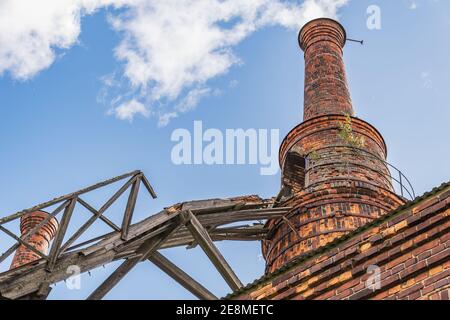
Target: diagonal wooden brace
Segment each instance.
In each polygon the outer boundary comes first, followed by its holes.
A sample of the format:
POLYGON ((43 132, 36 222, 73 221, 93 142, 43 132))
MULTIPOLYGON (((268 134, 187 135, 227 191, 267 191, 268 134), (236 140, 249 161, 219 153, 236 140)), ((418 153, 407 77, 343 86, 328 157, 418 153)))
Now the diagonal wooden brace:
POLYGON ((213 241, 205 228, 201 224, 195 215, 189 210, 181 213, 182 219, 186 226, 205 253, 216 268, 233 291, 236 291, 243 287, 243 285, 234 272, 223 256, 215 245, 213 241))

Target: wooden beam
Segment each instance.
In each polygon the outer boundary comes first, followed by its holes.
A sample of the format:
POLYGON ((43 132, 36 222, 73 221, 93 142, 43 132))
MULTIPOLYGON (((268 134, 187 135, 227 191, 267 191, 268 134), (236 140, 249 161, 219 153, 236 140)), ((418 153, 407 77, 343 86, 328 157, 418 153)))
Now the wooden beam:
POLYGON ((103 299, 105 295, 111 291, 113 287, 117 285, 140 261, 140 257, 132 258, 127 259, 102 283, 86 300, 99 300, 103 299))
MULTIPOLYGON (((57 263, 57 267, 50 273, 45 270, 45 260, 42 260, 31 266, 10 270, 0 274, 0 292, 6 297, 12 299, 17 299, 23 296, 38 290, 41 283, 46 281, 53 284, 68 278, 71 275, 66 273, 67 268, 72 265, 78 265, 83 273, 114 261, 130 258, 135 256, 137 250, 143 243, 133 243, 129 241, 122 246, 116 245, 108 245, 102 246, 103 250, 96 250, 87 255, 82 254, 80 251, 69 252, 58 258, 57 263)), ((195 240, 186 228, 183 228, 183 234, 188 234, 189 238, 177 240, 173 239, 179 243, 169 243, 168 241, 177 234, 181 232, 181 228, 172 234, 168 240, 162 244, 160 248, 171 247, 183 246, 195 240)), ((117 239, 120 241, 120 233, 115 233, 117 239)), ((153 224, 152 225, 152 230, 157 230, 153 224)), ((166 225, 167 221, 164 225, 164 230, 166 225)), ((211 237, 215 237, 214 233, 211 237)))
POLYGON ((142 182, 147 190, 149 192, 153 199, 156 199, 157 197, 157 196, 153 188, 148 180, 145 175, 142 175, 142 182))
POLYGON ((65 209, 61 222, 58 228, 56 236, 52 244, 49 255, 49 260, 47 266, 47 270, 49 271, 53 270, 60 251, 61 246, 65 235, 77 201, 77 197, 71 199, 69 205, 65 209))
POLYGON ((99 212, 103 213, 120 197, 129 187, 132 184, 136 181, 139 175, 139 174, 136 176, 134 176, 127 181, 109 200, 98 210, 99 212))
POLYGON ((88 210, 95 216, 99 215, 99 219, 106 223, 109 226, 116 231, 120 231, 120 228, 107 218, 101 214, 100 213, 100 212, 95 209, 89 204, 87 202, 80 198, 78 198, 78 202, 84 207, 88 210))
POLYGON ((123 193, 128 189, 131 184, 135 185, 134 184, 139 181, 139 177, 141 174, 136 175, 138 176, 134 176, 115 193, 98 211, 96 210, 86 202, 83 200, 78 198, 77 201, 87 209, 92 212, 94 216, 92 217, 80 228, 77 231, 64 245, 61 250, 63 252, 68 248, 99 218, 115 230, 118 231, 121 229, 108 219, 102 215, 123 193))
POLYGON ((208 233, 198 220, 196 216, 190 211, 183 211, 182 216, 187 228, 192 234, 195 239, 202 248, 213 264, 233 291, 236 291, 243 287, 243 285, 227 262, 215 245, 213 241, 208 233))
POLYGON ((21 297, 20 298, 19 300, 46 300, 52 289, 49 284, 50 283, 44 282, 40 285, 39 290, 28 294, 21 297))
POLYGON ((5 260, 13 253, 18 249, 20 245, 19 243, 16 243, 12 246, 5 252, 0 256, 0 264, 5 260))
POLYGON ((61 247, 60 252, 63 253, 83 234, 99 217, 99 215, 96 215, 92 217, 76 231, 66 243, 61 247))
POLYGON ((0 274, 0 294, 9 299, 18 299, 39 290, 43 282, 53 283, 57 283, 70 277, 72 275, 66 272, 68 267, 75 265, 79 266, 83 273, 102 266, 116 260, 116 254, 112 249, 104 252, 95 253, 87 257, 79 254, 79 252, 68 253, 60 257, 57 263, 57 267, 50 272, 46 270, 46 261, 42 259, 33 264, 10 270, 0 274))
POLYGON ((155 252, 148 260, 154 264, 192 294, 198 298, 202 300, 217 300, 218 298, 196 281, 192 278, 186 273, 161 254, 159 252, 155 252))
POLYGON ((34 247, 28 243, 24 241, 18 237, 13 233, 4 227, 2 226, 0 226, 0 230, 2 231, 14 239, 19 243, 39 256, 47 260, 48 258, 48 257, 34 247))
POLYGON ((33 299, 38 300, 46 300, 52 289, 49 282, 43 282, 33 298, 33 299))
POLYGON ((142 175, 140 175, 133 183, 131 188, 126 207, 122 223, 122 231, 121 238, 126 241, 128 238, 129 227, 131 223, 133 214, 135 209, 137 199, 139 192, 139 188, 141 181, 141 179, 142 175))
MULTIPOLYGON (((59 206, 41 222, 25 234, 21 236, 21 240, 27 242, 32 235, 34 235, 43 226, 50 221, 50 219, 55 217, 61 211, 65 208, 66 208, 70 201, 66 201, 59 206)), ((1 263, 20 247, 19 241, 18 242, 8 249, 5 253, 0 256, 0 263, 1 263)))
MULTIPOLYGON (((97 248, 93 250, 89 250, 84 254, 84 250, 67 253, 57 259, 57 267, 49 274, 45 269, 45 260, 41 260, 34 265, 16 269, 0 273, 0 292, 6 297, 12 299, 17 299, 23 296, 39 290, 40 283, 47 281, 51 283, 56 283, 68 278, 70 275, 65 272, 70 265, 79 265, 83 273, 111 262, 136 256, 137 249, 144 243, 138 241, 143 238, 143 233, 139 232, 136 236, 136 241, 123 242, 120 238, 120 232, 115 232, 96 238, 99 239, 107 238, 116 239, 114 242, 107 241, 99 247, 97 244, 90 246, 97 248)), ((186 227, 183 227, 173 233, 167 241, 162 244, 160 248, 185 246, 195 240, 186 227)), ((169 222, 162 218, 167 215, 165 214, 158 216, 154 216, 152 219, 143 221, 142 225, 139 229, 152 230, 151 232, 154 236, 158 236, 155 231, 163 227, 167 230, 165 226, 169 222)), ((220 230, 218 229, 212 231, 211 237, 217 241, 215 232, 220 230)), ((177 214, 171 216, 171 220, 175 221, 177 214)), ((146 232, 144 238, 150 233, 146 232)), ((255 235, 260 231, 255 230, 255 235)))
POLYGON ((105 238, 114 234, 114 232, 110 232, 112 233, 102 235, 82 242, 72 246, 64 250, 64 252, 69 251, 71 251, 76 249, 81 248, 86 245, 102 240, 105 238))
POLYGON ((173 227, 159 236, 154 238, 149 239, 147 242, 140 246, 136 252, 136 256, 127 259, 104 281, 86 300, 101 300, 140 262, 143 260, 145 260, 155 252, 167 238, 171 234, 179 227, 179 223, 176 224, 173 224, 173 227))
MULTIPOLYGON (((0 225, 18 218, 27 213, 42 209, 61 202, 65 200, 60 206, 38 225, 27 233, 24 237, 24 241, 25 241, 55 216, 70 203, 71 199, 76 198, 78 202, 94 214, 94 218, 88 221, 84 227, 86 229, 98 218, 97 216, 115 230, 121 230, 117 226, 108 219, 102 215, 126 190, 136 179, 137 176, 142 175, 141 171, 133 171, 133 172, 110 179, 99 183, 92 186, 47 202, 22 211, 10 216, 0 219, 0 225), (77 198, 80 195, 122 180, 131 176, 133 176, 122 188, 111 197, 99 211, 97 211, 84 201, 77 198)), ((19 244, 15 244, 0 256, 0 263, 4 261, 9 256, 19 247, 19 244)), ((85 230, 81 230, 70 240, 72 244, 85 230)), ((69 246, 64 246, 65 250, 69 246)))
MULTIPOLYGON (((146 234, 151 230, 157 228, 161 226, 165 223, 171 220, 178 219, 179 212, 169 213, 165 210, 144 220, 137 224, 130 226, 130 235, 133 239, 133 241, 141 239, 146 234)), ((121 233, 117 232, 111 236, 99 242, 88 248, 82 250, 82 254, 88 255, 99 250, 103 250, 108 247, 112 246, 117 247, 124 243, 125 241, 121 239, 121 233)))
MULTIPOLYGON (((93 217, 92 217, 76 231, 72 237, 61 247, 61 252, 64 252, 68 248, 88 229, 98 218, 102 217, 104 212, 126 191, 131 184, 135 185, 137 183, 139 184, 139 175, 132 178, 124 185, 104 204, 100 210, 95 213, 93 217)), ((135 204, 136 199, 133 197, 135 204)), ((77 202, 81 202, 78 199, 77 202)), ((134 211, 134 206, 132 208, 134 211)), ((131 192, 133 192, 133 188, 132 190, 131 192)), ((128 209, 128 203, 127 206, 128 209)), ((136 196, 137 198, 137 193, 136 196)))
POLYGON ((237 222, 246 221, 254 221, 265 220, 269 219, 280 218, 292 209, 290 208, 261 208, 259 209, 241 210, 220 212, 207 214, 195 214, 199 220, 204 225, 216 225, 218 226, 237 222))
MULTIPOLYGON (((173 210, 164 210, 134 225, 129 228, 129 241, 121 240, 120 228, 113 223, 109 224, 115 231, 88 240, 81 244, 68 248, 69 252, 63 255, 59 254, 56 266, 51 272, 46 271, 46 261, 42 259, 32 265, 11 270, 0 273, 0 294, 11 299, 16 299, 38 291, 42 282, 57 283, 71 276, 65 272, 68 266, 79 265, 83 273, 114 261, 136 257, 136 251, 141 245, 152 237, 158 237, 167 230, 166 226, 175 223, 181 213, 180 209, 183 204, 172 205, 173 210)), ((203 227, 208 230, 213 240, 257 240, 265 235, 265 231, 255 228, 254 232, 236 227, 210 230, 209 228, 240 221, 252 221, 256 218, 273 218, 288 212, 290 208, 266 208, 271 200, 262 200, 257 203, 245 202, 245 206, 241 206, 242 200, 223 200, 186 202, 186 207, 192 206, 192 210, 203 227)), ((185 246, 197 241, 185 226, 176 231, 159 247, 161 248, 185 246)), ((79 203, 86 206, 95 215, 99 213, 89 205, 78 198, 79 203)), ((69 200, 62 204, 62 208, 66 207, 69 200)))
POLYGON ((56 198, 52 200, 35 206, 28 209, 24 210, 3 218, 0 218, 0 225, 4 224, 8 222, 16 219, 27 213, 37 211, 54 205, 64 201, 69 200, 75 197, 92 191, 111 184, 119 181, 124 179, 128 177, 137 175, 142 173, 139 171, 134 171, 129 173, 101 182, 91 186, 69 194, 56 198))

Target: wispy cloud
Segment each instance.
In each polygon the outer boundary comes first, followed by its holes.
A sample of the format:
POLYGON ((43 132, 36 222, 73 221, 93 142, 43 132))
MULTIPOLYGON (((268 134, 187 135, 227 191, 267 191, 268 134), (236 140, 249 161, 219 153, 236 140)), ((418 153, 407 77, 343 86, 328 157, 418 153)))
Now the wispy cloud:
POLYGON ((126 102, 120 105, 109 110, 108 114, 114 115, 118 119, 122 120, 126 120, 132 122, 135 116, 139 114, 147 118, 150 116, 150 112, 145 105, 140 102, 136 100, 132 99, 132 100, 126 102))
POLYGON ((164 127, 168 125, 171 120, 178 117, 178 114, 175 112, 167 112, 159 115, 158 126, 159 127, 164 127))
POLYGON ((0 75, 8 71, 14 79, 26 80, 34 76, 39 72, 49 67, 57 57, 58 49, 68 49, 77 43, 81 28, 80 21, 83 15, 91 14, 101 7, 108 5, 118 6, 123 4, 123 0, 41 0, 37 1, 21 0, 1 0, 0 5, 0 75))
MULTIPOLYGON (((50 66, 56 58, 58 50, 67 49, 77 43, 81 28, 80 23, 81 17, 109 5, 123 10, 110 12, 109 21, 120 36, 120 41, 114 52, 115 57, 123 63, 123 73, 111 80, 129 83, 114 97, 110 97, 109 103, 116 102, 113 113, 120 119, 131 121, 136 114, 147 116, 160 114, 160 125, 166 124, 181 113, 193 110, 200 100, 214 91, 208 84, 209 80, 225 74, 234 66, 241 62, 232 49, 256 31, 267 26, 278 25, 295 30, 311 19, 324 16, 336 17, 338 9, 350 0, 314 0, 294 1, 272 0, 81 0, 42 0, 38 1, 18 0, 2 0, 0 4, 0 75, 8 71, 13 78, 26 80, 50 66)), ((107 100, 107 91, 101 93, 102 100, 107 100)))

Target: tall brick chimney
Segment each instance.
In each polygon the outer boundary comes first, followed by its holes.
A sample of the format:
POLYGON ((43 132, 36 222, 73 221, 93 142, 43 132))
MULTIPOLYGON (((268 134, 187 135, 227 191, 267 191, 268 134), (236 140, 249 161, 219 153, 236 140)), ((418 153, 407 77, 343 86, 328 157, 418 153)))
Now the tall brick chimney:
POLYGON ((343 27, 335 21, 325 19, 321 19, 306 25, 301 31, 299 35, 299 42, 300 46, 305 53, 305 79, 304 102, 304 121, 321 115, 334 114, 348 114, 353 115, 353 111, 352 104, 348 87, 343 59, 343 50, 346 40, 346 33, 343 27))
MULTIPOLYGON (((58 228, 58 223, 56 219, 52 218, 45 224, 33 235, 26 241, 29 244, 40 252, 46 254, 48 253, 50 242, 55 236, 58 228)), ((41 211, 35 211, 21 217, 20 229, 22 236, 23 236, 37 226, 48 217, 48 213, 41 211)), ((40 259, 40 256, 31 250, 21 244, 15 254, 10 269, 14 269, 40 259)))
POLYGON ((384 139, 372 125, 355 117, 348 87, 343 59, 343 48, 346 42, 346 33, 341 24, 331 19, 322 18, 311 21, 302 28, 299 35, 299 44, 305 55, 304 121, 290 132, 282 143, 279 156, 282 175, 281 205, 294 208, 286 218, 268 221, 269 235, 262 245, 263 254, 267 263, 266 272, 272 272, 288 263, 293 259, 327 244, 396 208, 404 203, 404 199, 394 193, 389 171, 385 162, 387 151, 384 139))

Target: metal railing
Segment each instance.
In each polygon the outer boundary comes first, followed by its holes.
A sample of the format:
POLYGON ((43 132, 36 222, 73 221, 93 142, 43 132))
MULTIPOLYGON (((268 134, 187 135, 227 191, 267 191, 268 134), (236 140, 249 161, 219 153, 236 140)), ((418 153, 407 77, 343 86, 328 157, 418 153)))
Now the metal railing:
POLYGON ((405 174, 395 166, 383 159, 378 156, 371 153, 366 150, 356 147, 345 145, 334 145, 318 149, 306 155, 307 162, 313 161, 315 162, 321 159, 321 155, 314 155, 320 150, 336 148, 344 148, 352 151, 348 152, 343 151, 339 153, 339 157, 351 155, 364 154, 363 157, 369 157, 378 161, 382 162, 386 166, 388 174, 381 171, 375 171, 379 174, 383 176, 390 181, 397 183, 391 187, 403 198, 409 200, 413 200, 416 198, 416 194, 413 185, 405 174))

